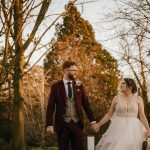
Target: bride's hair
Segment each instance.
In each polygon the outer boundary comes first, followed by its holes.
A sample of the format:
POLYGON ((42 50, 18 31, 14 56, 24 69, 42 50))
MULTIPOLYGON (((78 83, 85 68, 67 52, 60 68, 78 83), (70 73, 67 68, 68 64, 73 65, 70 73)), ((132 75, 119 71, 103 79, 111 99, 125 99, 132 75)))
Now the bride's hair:
POLYGON ((132 78, 124 78, 122 79, 121 79, 119 84, 118 85, 118 89, 117 87, 118 91, 119 94, 120 90, 120 86, 121 80, 124 80, 127 86, 130 87, 131 87, 131 91, 134 95, 137 91, 137 86, 135 82, 132 78))
POLYGON ((137 92, 137 86, 135 82, 132 78, 124 78, 124 82, 125 81, 127 86, 131 87, 131 91, 133 94, 137 92))

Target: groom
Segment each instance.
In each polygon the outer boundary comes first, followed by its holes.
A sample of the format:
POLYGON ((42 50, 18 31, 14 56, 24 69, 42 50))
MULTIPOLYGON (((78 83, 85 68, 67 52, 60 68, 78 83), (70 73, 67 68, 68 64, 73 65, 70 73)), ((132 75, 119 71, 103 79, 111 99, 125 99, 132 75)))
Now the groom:
POLYGON ((97 131, 98 126, 96 122, 87 97, 85 94, 83 86, 81 83, 77 83, 75 80, 77 73, 77 66, 75 62, 71 61, 67 61, 62 65, 64 74, 63 79, 64 80, 61 80, 51 86, 51 90, 49 98, 48 103, 46 114, 46 124, 47 132, 51 134, 54 133, 53 122, 53 115, 55 110, 55 120, 54 122, 55 126, 55 130, 57 134, 57 138, 59 147, 59 150, 68 150, 69 148, 69 143, 71 140, 71 144, 72 150, 84 150, 83 135, 83 128, 84 124, 83 119, 83 112, 82 108, 83 108, 87 115, 91 123, 91 128, 95 131, 97 131))

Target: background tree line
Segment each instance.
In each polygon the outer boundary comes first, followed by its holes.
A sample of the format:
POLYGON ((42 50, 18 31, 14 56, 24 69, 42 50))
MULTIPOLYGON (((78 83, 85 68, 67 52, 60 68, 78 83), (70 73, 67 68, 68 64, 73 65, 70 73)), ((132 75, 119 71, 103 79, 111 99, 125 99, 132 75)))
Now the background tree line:
MULTIPOLYGON (((47 54, 44 65, 45 66, 44 70, 47 74, 46 79, 50 87, 54 83, 62 78, 62 64, 64 61, 69 59, 77 62, 78 68, 79 68, 78 73, 78 79, 84 84, 86 92, 90 100, 95 115, 98 121, 104 114, 109 107, 112 99, 117 93, 117 90, 119 74, 117 62, 106 49, 102 48, 102 45, 98 43, 95 39, 94 31, 92 27, 87 20, 84 20, 73 3, 69 3, 66 7, 68 10, 67 14, 63 18, 63 22, 56 25, 56 31, 55 36, 52 40, 52 42, 57 42, 53 47, 51 51, 47 54)), ((90 126, 86 116, 85 131, 85 141, 87 136, 87 135, 91 134, 95 135, 90 131, 90 126)), ((101 135, 96 135, 97 139, 101 135)), ((104 130, 106 127, 104 125, 104 130)))
MULTIPOLYGON (((116 6, 117 8, 115 11, 113 10, 108 13, 105 17, 100 20, 99 27, 99 31, 107 32, 111 33, 109 35, 109 38, 106 40, 117 40, 120 46, 114 50, 117 56, 118 56, 117 61, 118 59, 119 68, 125 68, 123 69, 122 69, 126 75, 131 76, 135 79, 139 87, 139 93, 142 97, 144 101, 145 109, 146 114, 149 118, 150 115, 150 91, 150 56, 150 48, 149 50, 150 44, 149 40, 150 38, 150 2, 147 0, 133 0, 135 1, 129 0, 122 0, 120 1, 115 1, 116 6), (106 29, 105 27, 101 29, 103 23, 107 24, 110 27, 106 29)), ((149 123, 150 121, 150 117, 149 119, 149 123)))

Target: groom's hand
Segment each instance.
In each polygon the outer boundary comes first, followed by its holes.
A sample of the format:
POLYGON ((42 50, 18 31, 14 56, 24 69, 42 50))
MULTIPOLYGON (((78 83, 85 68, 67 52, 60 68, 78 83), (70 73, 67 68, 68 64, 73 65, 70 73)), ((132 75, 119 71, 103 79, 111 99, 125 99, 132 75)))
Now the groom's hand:
POLYGON ((91 129, 97 133, 98 132, 100 128, 99 124, 95 122, 96 123, 92 123, 91 125, 91 129))
POLYGON ((54 129, 53 126, 48 126, 47 129, 47 133, 49 134, 53 134, 54 133, 54 129))

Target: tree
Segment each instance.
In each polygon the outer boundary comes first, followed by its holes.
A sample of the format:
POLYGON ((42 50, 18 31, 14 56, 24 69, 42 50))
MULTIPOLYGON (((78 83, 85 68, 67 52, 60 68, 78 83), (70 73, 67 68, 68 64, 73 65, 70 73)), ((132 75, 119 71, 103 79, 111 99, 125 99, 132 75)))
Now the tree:
MULTIPOLYGON (((84 85, 91 102, 92 102, 95 114, 98 112, 97 118, 99 119, 106 111, 111 102, 113 96, 116 94, 119 74, 117 67, 117 63, 115 59, 107 51, 107 50, 102 48, 102 45, 96 42, 94 33, 92 27, 89 22, 83 19, 80 14, 77 10, 73 3, 69 3, 66 7, 67 13, 63 18, 63 24, 56 24, 56 31, 55 36, 52 40, 52 42, 57 41, 57 44, 54 45, 52 49, 48 54, 45 59, 45 63, 44 64, 45 68, 45 72, 48 83, 51 85, 62 77, 62 71, 61 66, 64 61, 70 59, 77 62, 79 70, 78 79, 80 79, 84 85)), ((88 130, 88 134, 90 129, 85 129, 88 130)))
POLYGON ((149 71, 147 67, 145 62, 147 61, 147 54, 145 52, 145 46, 143 45, 144 35, 142 36, 137 36, 134 41, 134 44, 133 44, 130 43, 128 37, 124 35, 122 35, 121 42, 122 49, 124 52, 125 53, 122 57, 122 61, 129 65, 129 69, 132 71, 135 78, 138 84, 140 89, 139 93, 142 97, 144 101, 146 115, 149 116, 150 116, 150 110, 149 112, 150 105, 148 95, 148 84, 149 80, 148 75, 149 77, 149 71), (134 45, 134 49, 131 47, 134 45))
MULTIPOLYGON (((111 39, 113 39, 118 40, 119 46, 120 44, 119 49, 115 50, 117 53, 120 68, 124 68, 124 73, 129 76, 129 75, 134 77, 138 84, 140 90, 139 90, 144 102, 147 117, 148 116, 150 116, 150 106, 148 94, 150 92, 148 91, 150 80, 149 81, 150 69, 150 65, 149 57, 150 52, 149 48, 150 26, 149 27, 150 18, 149 11, 150 5, 149 1, 145 0, 139 1, 141 0, 133 0, 135 1, 127 0, 123 0, 121 1, 116 1, 117 10, 108 13, 103 21, 108 23, 109 24, 110 22, 110 30, 112 31, 113 30, 115 34, 112 35, 111 39), (113 24, 114 26, 111 25, 113 24)), ((107 32, 108 30, 104 31, 107 32)))
MULTIPOLYGON (((24 70, 26 66, 28 66, 31 57, 35 51, 44 47, 48 45, 48 43, 41 46, 42 42, 41 42, 46 33, 48 32, 55 23, 65 12, 64 12, 56 17, 53 22, 50 22, 44 29, 40 35, 36 34, 43 25, 44 20, 47 21, 48 17, 46 14, 50 5, 52 1, 50 0, 37 1, 33 0, 11 0, 9 1, 1 0, 0 4, 1 8, 1 12, 0 19, 1 19, 0 26, 0 34, 4 41, 4 49, 2 49, 3 55, 1 59, 0 80, 0 90, 3 87, 10 72, 12 72, 13 79, 13 92, 14 90, 13 97, 13 134, 10 149, 17 150, 25 150, 24 137, 24 112, 23 81, 23 77, 25 74, 24 70), (25 57, 25 52, 30 50, 29 56, 25 57), (29 24, 31 25, 30 29, 31 30, 26 30, 29 24), (34 21, 32 24, 29 23, 33 20, 34 21), (7 56, 11 56, 11 60, 9 57, 7 56)), ((48 47, 51 49, 51 46, 48 47)))

